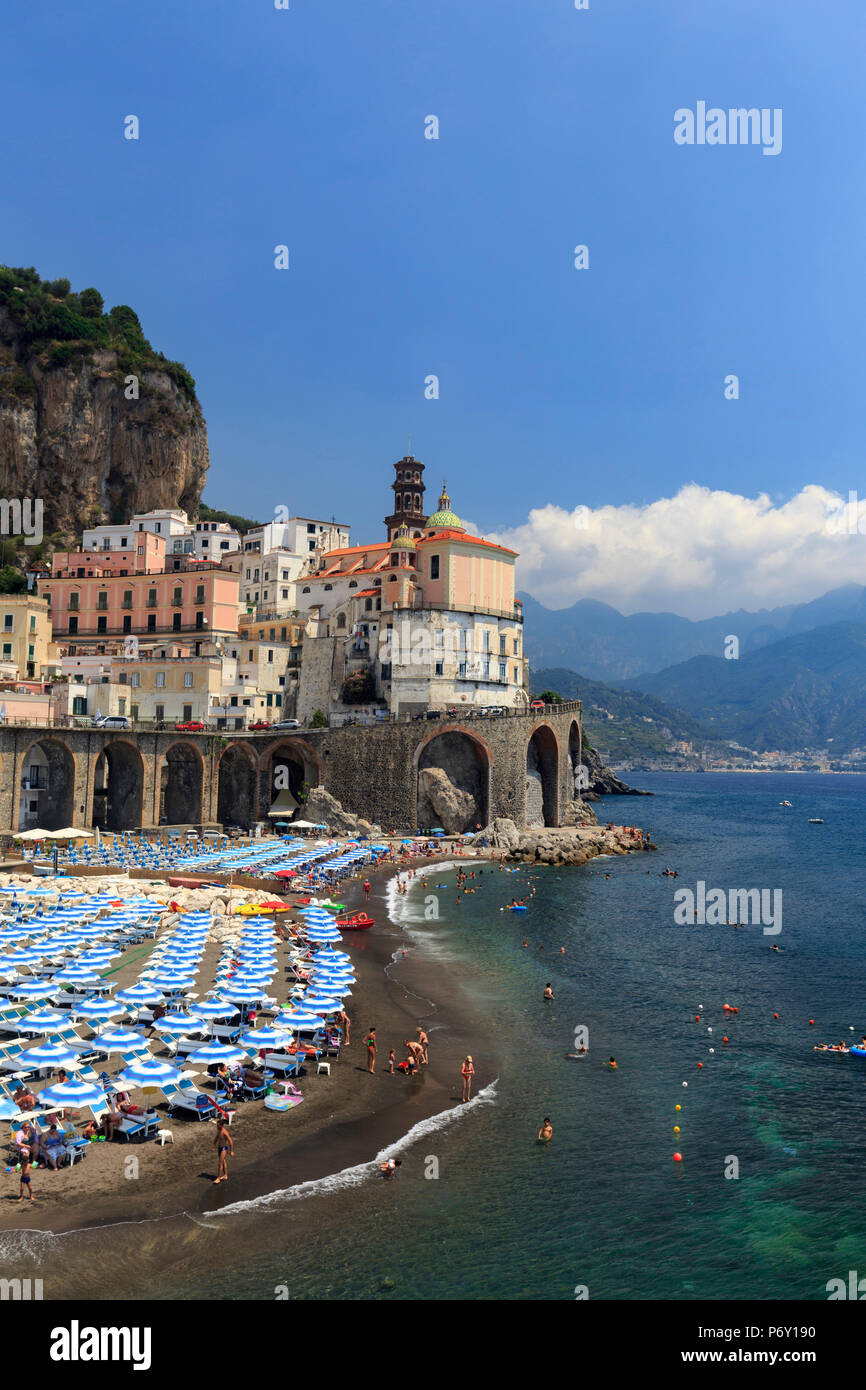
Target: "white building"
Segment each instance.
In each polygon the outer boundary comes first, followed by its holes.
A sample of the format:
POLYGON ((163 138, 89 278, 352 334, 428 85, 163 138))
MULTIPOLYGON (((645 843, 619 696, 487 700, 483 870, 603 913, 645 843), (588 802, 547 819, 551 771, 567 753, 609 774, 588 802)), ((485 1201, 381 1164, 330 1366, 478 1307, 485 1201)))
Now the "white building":
POLYGON ((291 517, 284 520, 277 520, 249 530, 243 538, 243 548, 245 553, 262 555, 273 550, 285 550, 308 560, 317 553, 346 547, 349 543, 350 529, 347 524, 301 517, 291 517))

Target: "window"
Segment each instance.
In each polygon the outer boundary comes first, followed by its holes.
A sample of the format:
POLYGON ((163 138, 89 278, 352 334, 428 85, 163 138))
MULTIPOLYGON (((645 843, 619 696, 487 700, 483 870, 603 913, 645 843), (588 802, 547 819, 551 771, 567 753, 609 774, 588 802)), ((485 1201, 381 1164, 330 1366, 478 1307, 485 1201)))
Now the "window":
POLYGON ((193 687, 194 683, 194 673, 190 671, 184 673, 184 687, 189 688, 193 687))
POLYGON ((273 697, 272 693, 267 693, 266 698, 266 707, 271 708, 273 705, 273 697))
POLYGON ((506 655, 506 642, 507 640, 505 635, 501 634, 499 640, 499 651, 500 655, 506 655))
POLYGON ((107 619, 104 615, 97 618, 97 633, 103 634, 107 632, 107 619))
POLYGON ((444 673, 444 664, 442 660, 436 660, 434 667, 434 674, 437 676, 442 676, 444 673))
POLYGON ((31 615, 29 625, 31 633, 36 630, 36 619, 35 615, 31 615))
POLYGON ((235 707, 238 705, 238 696, 230 696, 230 706, 235 707))
POLYGON ((268 652, 268 658, 267 656, 268 663, 273 663, 274 653, 272 649, 269 649, 268 652))
POLYGON ((118 700, 118 712, 121 716, 126 714, 126 698, 121 696, 118 700))
POLYGON ((514 638, 513 645, 513 654, 518 656, 519 652, 519 640, 516 638, 514 638))
POLYGON ((198 584, 196 592, 196 597, 195 602, 202 605, 205 601, 205 588, 204 584, 198 584))
POLYGON ((183 602, 182 587, 176 586, 173 591, 172 605, 176 607, 181 607, 183 602))
POLYGON ((308 523, 306 529, 308 534, 315 534, 315 524, 311 523, 308 523))
POLYGON ((518 683, 518 668, 515 666, 513 669, 513 680, 515 684, 518 683))
POLYGON ((133 590, 124 590, 122 598, 122 607, 125 609, 132 609, 133 605, 133 590))
POLYGON ((144 548, 141 544, 136 547, 137 555, 142 557, 144 553, 144 548))
POLYGON ((123 633, 130 633, 132 621, 130 614, 124 614, 122 621, 122 629, 123 633))
POLYGON ((348 585, 349 589, 353 589, 357 588, 357 580, 351 580, 348 585))
POLYGON ((507 671, 505 662, 499 662, 499 679, 504 682, 507 678, 507 671))
POLYGON ((77 634, 78 630, 78 620, 77 616, 70 615, 69 620, 69 634, 77 634))
POLYGON ((372 598, 365 598, 365 611, 372 611, 372 598))
POLYGON ((188 704, 183 704, 183 714, 182 716, 183 722, 190 722, 192 719, 192 705, 188 704))
POLYGON ((147 607, 157 607, 157 592, 156 588, 151 588, 148 590, 147 607))
POLYGON ((172 630, 176 631, 180 631, 181 627, 182 614, 179 612, 175 612, 172 616, 172 630))
POLYGON ((260 571, 257 567, 254 572, 254 581, 258 581, 260 577, 260 571))
POLYGON ((156 630, 156 615, 152 613, 147 615, 147 631, 152 632, 156 630))
POLYGON ((459 662, 458 671, 458 676, 465 679, 467 671, 467 665, 466 661, 459 662))
POLYGON ((287 600, 289 596, 289 592, 287 588, 283 588, 281 591, 281 596, 283 600, 287 600))
POLYGON ((440 576, 440 558, 437 554, 430 557, 430 579, 438 579, 440 576))
POLYGON ((139 718, 139 704, 131 704, 130 709, 130 716, 133 722, 138 722, 139 718))
POLYGON ((166 673, 163 671, 157 671, 155 681, 156 688, 164 688, 166 684, 166 673))
POLYGON ((302 593, 306 594, 310 594, 310 589, 307 585, 302 589, 302 593))
POLYGON ((130 678, 130 683, 132 687, 140 688, 141 682, 141 673, 138 671, 132 671, 130 678))
POLYGON ((165 717, 165 706, 162 704, 155 704, 155 717, 156 721, 163 721, 165 717))
POLYGON ((484 653, 489 653, 490 649, 490 633, 489 629, 483 629, 483 642, 482 649, 484 653))
POLYGON ((2 653, 4 658, 11 657, 12 653, 12 643, 3 643, 3 651, 2 653))

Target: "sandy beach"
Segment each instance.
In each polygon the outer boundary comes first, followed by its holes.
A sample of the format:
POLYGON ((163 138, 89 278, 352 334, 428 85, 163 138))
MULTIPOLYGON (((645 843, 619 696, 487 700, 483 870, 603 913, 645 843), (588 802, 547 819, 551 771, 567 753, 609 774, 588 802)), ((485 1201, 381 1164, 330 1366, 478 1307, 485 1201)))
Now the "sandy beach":
MULTIPOLYGON (((373 885, 368 908, 377 925, 365 933, 345 934, 343 945, 356 965, 357 982, 346 1007, 351 1019, 351 1043, 338 1062, 332 1060, 330 1077, 308 1066, 298 1082, 305 1102, 286 1113, 273 1112, 256 1102, 239 1105, 230 1130, 235 1147, 228 1182, 215 1187, 214 1124, 166 1115, 161 1125, 172 1130, 174 1143, 91 1143, 84 1161, 55 1172, 41 1168, 33 1173, 34 1202, 19 1205, 17 1174, 6 1173, 0 1209, 0 1232, 24 1229, 59 1233, 115 1223, 147 1221, 182 1214, 206 1214, 227 1205, 320 1178, 374 1158, 381 1149, 396 1142, 417 1123, 460 1103, 460 1063, 467 1051, 473 1054, 477 1070, 473 1095, 496 1076, 495 1058, 484 1054, 490 1043, 473 1035, 470 1002, 461 1000, 452 975, 435 963, 414 958, 402 931, 387 919, 386 884, 401 868, 432 865, 422 858, 403 866, 390 863, 367 875, 373 885), (398 1062, 404 1054, 403 1039, 414 1038, 420 1023, 431 1032, 430 1063, 413 1078, 388 1073, 388 1051, 393 1046, 398 1062), (363 1039, 369 1026, 376 1026, 379 1049, 374 1075, 368 1075, 363 1039)), ((360 879, 345 881, 339 895, 349 908, 365 904, 360 879)), ((134 965, 122 966, 116 975, 120 988, 134 980, 142 965, 139 950, 134 965)), ((205 972, 214 964, 219 949, 211 943, 203 962, 205 972)), ((157 1108, 164 1112, 166 1103, 158 1097, 157 1108)))

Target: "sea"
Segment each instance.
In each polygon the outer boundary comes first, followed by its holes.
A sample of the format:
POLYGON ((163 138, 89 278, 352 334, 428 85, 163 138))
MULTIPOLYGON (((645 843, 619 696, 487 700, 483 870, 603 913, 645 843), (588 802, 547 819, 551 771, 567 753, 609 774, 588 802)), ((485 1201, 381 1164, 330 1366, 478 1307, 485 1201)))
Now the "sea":
MULTIPOLYGON (((829 1281, 866 1268, 866 1207, 861 1200, 866 1060, 814 1051, 816 1043, 859 1042, 866 1031, 866 779, 855 775, 646 773, 638 781, 652 798, 606 798, 596 806, 600 819, 648 826, 657 852, 600 858, 581 868, 530 868, 504 874, 487 864, 457 907, 453 869, 435 869, 404 896, 390 892, 390 911, 413 960, 447 964, 455 995, 473 1011, 475 1065, 489 1078, 473 1102, 421 1122, 391 1150, 404 1160, 395 1180, 383 1183, 374 1162, 227 1208, 206 1222, 116 1228, 89 1235, 35 1238, 26 1248, 36 1261, 94 1259, 96 1239, 113 1272, 106 1296, 168 1299, 371 1300, 824 1300, 829 1281), (781 930, 677 920, 675 893, 756 888, 781 893, 781 930), (522 895, 531 900, 527 913, 501 910, 522 895), (536 1138, 545 1116, 554 1126, 550 1144, 536 1138), (587 1041, 587 1054, 571 1061, 577 1042, 587 1041)), ((431 1051, 447 1026, 447 1000, 430 1027, 431 1051)))

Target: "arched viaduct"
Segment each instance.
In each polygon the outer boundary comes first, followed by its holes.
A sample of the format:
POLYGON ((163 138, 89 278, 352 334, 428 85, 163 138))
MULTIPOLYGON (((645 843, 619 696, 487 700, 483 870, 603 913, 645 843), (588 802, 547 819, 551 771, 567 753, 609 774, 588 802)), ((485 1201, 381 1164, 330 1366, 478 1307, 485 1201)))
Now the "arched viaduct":
POLYGON ((583 749, 579 701, 538 711, 521 711, 480 719, 443 719, 329 729, 255 733, 112 732, 100 729, 66 729, 34 725, 0 726, 0 834, 12 834, 26 822, 47 830, 70 826, 119 830, 174 825, 250 824, 267 818, 278 787, 287 787, 298 801, 309 787, 322 785, 349 810, 389 829, 424 829, 430 822, 423 771, 438 768, 473 799, 482 824, 503 815, 519 824, 561 825, 574 794, 574 773, 583 749))

